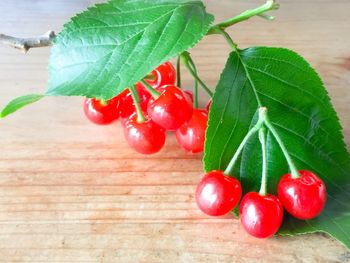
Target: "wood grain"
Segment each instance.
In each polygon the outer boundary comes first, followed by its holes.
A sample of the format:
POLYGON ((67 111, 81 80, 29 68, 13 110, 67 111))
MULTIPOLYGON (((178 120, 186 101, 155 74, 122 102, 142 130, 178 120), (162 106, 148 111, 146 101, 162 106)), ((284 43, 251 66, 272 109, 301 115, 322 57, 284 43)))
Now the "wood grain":
MULTIPOLYGON (((184 153, 176 144, 173 136, 169 134, 166 147, 161 153, 148 157, 135 154, 125 143, 119 122, 107 127, 93 126, 82 115, 82 100, 78 98, 48 98, 21 111, 0 122, 0 136, 2 140, 0 148, 0 262, 350 262, 350 253, 336 241, 325 235, 319 234, 307 235, 291 238, 274 238, 267 240, 257 240, 246 235, 236 219, 229 217, 212 219, 199 212, 194 203, 193 193, 201 172, 201 156, 184 153)), ((281 9, 274 14, 278 17, 274 23, 257 18, 237 26, 229 31, 241 47, 257 45, 284 46, 295 50, 307 58, 319 72, 326 84, 345 131, 345 140, 350 144, 350 44, 350 2, 346 0, 281 0, 281 9)), ((59 31, 70 16, 97 1, 79 0, 34 0, 1 0, 0 32, 27 38, 50 30, 59 31)), ((0 46, 0 105, 4 105, 8 100, 24 93, 45 91, 49 49, 30 50, 29 54, 24 55, 15 50, 0 46)), ((211 87, 215 85, 229 49, 219 36, 209 36, 197 48, 191 51, 201 74, 211 87)), ((206 1, 209 10, 217 15, 218 20, 229 17, 247 8, 256 6, 259 1, 220 1, 206 1)), ((190 78, 186 74, 184 82, 191 86, 190 78)), ((201 100, 204 104, 207 99, 202 93, 201 100)))

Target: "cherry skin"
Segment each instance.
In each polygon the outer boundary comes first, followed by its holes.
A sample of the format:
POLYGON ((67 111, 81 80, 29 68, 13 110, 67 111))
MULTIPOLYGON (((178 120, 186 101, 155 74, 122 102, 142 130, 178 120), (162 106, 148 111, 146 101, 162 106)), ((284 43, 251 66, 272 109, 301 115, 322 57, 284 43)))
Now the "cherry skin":
POLYGON ((99 100, 92 98, 86 98, 84 102, 84 112, 87 118, 92 122, 96 124, 103 125, 109 124, 118 119, 119 115, 119 108, 120 102, 118 97, 112 99, 105 103, 99 100))
POLYGON ((270 194, 263 196, 256 192, 248 192, 243 198, 241 202, 239 210, 240 218, 242 224, 245 230, 251 235, 258 238, 267 238, 273 236, 277 232, 281 225, 283 218, 283 207, 281 203, 277 197, 270 194))
POLYGON ((151 98, 148 104, 147 111, 150 118, 156 123, 167 130, 175 130, 179 128, 183 123, 187 121, 191 118, 193 109, 191 101, 188 97, 182 90, 177 87, 173 85, 168 85, 160 88, 161 92, 159 97, 156 99, 151 98))
MULTIPOLYGON (((126 88, 119 96, 121 97, 120 108, 120 116, 124 121, 128 118, 133 114, 136 113, 136 109, 130 91, 126 88)), ((139 95, 140 99, 140 104, 142 111, 146 112, 148 103, 151 97, 150 93, 145 89, 141 83, 137 83, 136 85, 136 89, 139 95)))
POLYGON ((204 148, 205 134, 207 126, 208 118, 208 113, 204 110, 198 109, 194 109, 192 115, 191 119, 183 124, 179 129, 177 129, 175 134, 178 143, 186 150, 192 153, 197 153, 202 152, 204 148))
POLYGON ((315 217, 319 215, 322 211, 325 205, 326 201, 326 187, 324 183, 318 176, 313 173, 309 171, 299 171, 301 177, 293 179, 291 174, 287 174, 282 177, 278 185, 278 196, 282 203, 285 209, 293 216, 299 219, 307 220, 315 217))
POLYGON ((212 216, 220 216, 224 215, 228 213, 235 208, 241 198, 242 192, 241 184, 236 178, 232 177, 226 176, 223 171, 218 170, 207 173, 198 184, 195 195, 197 204, 200 209, 206 214, 212 216))
POLYGON ((142 154, 153 154, 161 150, 165 144, 166 136, 165 130, 156 124, 149 118, 144 122, 141 123, 137 122, 137 115, 133 114, 126 121, 124 125, 124 134, 127 141, 130 146, 138 152, 142 154))
POLYGON ((148 79, 146 80, 148 84, 150 84, 153 88, 157 88, 166 85, 174 85, 176 80, 176 71, 173 65, 169 62, 165 62, 152 71, 153 79, 148 79))

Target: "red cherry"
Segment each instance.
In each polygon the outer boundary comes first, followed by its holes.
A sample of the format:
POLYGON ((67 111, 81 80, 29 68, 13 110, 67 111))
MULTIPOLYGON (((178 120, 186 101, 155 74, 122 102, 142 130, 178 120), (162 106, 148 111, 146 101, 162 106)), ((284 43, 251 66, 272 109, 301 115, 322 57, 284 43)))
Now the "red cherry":
POLYGON ((241 202, 239 210, 240 218, 242 224, 245 230, 251 235, 258 238, 267 238, 273 236, 277 232, 281 225, 283 218, 283 208, 281 203, 277 197, 269 194, 265 196, 263 196, 256 192, 248 192, 243 198, 241 202))
POLYGON ((230 212, 238 203, 241 197, 242 191, 241 184, 236 178, 232 177, 226 176, 223 171, 216 170, 218 171, 212 171, 208 173, 204 176, 200 182, 197 187, 195 196, 198 207, 206 214, 212 216, 221 216, 226 214, 230 212))
POLYGON ((119 117, 119 106, 120 102, 118 97, 112 99, 105 103, 93 98, 86 98, 84 102, 84 112, 88 119, 94 123, 96 124, 103 125, 109 124, 111 123, 119 117))
POLYGON ((285 209, 293 216, 297 218, 305 220, 313 218, 319 215, 322 211, 325 205, 326 201, 326 187, 323 181, 316 175, 309 171, 299 171, 301 177, 297 178, 292 178, 291 174, 287 174, 282 177, 279 183, 278 188, 278 196, 282 203, 285 209))
POLYGON ((208 117, 208 113, 204 110, 198 109, 194 109, 192 114, 192 118, 187 122, 184 123, 180 128, 176 130, 176 138, 179 144, 186 150, 190 152, 195 153, 202 152, 204 148, 205 134, 207 126, 208 117))
POLYGON ((127 141, 130 146, 138 152, 144 154, 153 154, 161 150, 165 143, 166 135, 165 130, 156 124, 150 119, 148 119, 144 122, 141 123, 137 122, 137 115, 133 114, 125 123, 124 128, 124 134, 127 141))
POLYGON ((211 104, 212 104, 212 99, 210 99, 207 104, 206 107, 207 112, 209 112, 211 104))
POLYGON ((151 74, 153 75, 154 79, 148 79, 146 80, 148 84, 150 84, 153 88, 157 88, 166 85, 174 85, 176 80, 176 71, 172 64, 170 62, 166 62, 154 69, 151 74))
MULTIPOLYGON (((120 105, 120 114, 121 118, 125 120, 125 119, 129 118, 132 114, 136 113, 136 109, 130 92, 127 88, 124 92, 118 95, 122 97, 120 105)), ((136 89, 139 95, 140 99, 140 105, 142 110, 146 112, 147 108, 148 102, 151 97, 150 93, 145 89, 141 83, 137 83, 136 85, 136 89)))
POLYGON ((159 97, 156 99, 151 98, 149 101, 147 111, 151 119, 156 123, 162 127, 168 130, 175 130, 179 128, 183 123, 187 121, 191 118, 193 109, 192 104, 188 97, 182 90, 175 86, 171 85, 168 85, 161 88, 162 91, 159 97))

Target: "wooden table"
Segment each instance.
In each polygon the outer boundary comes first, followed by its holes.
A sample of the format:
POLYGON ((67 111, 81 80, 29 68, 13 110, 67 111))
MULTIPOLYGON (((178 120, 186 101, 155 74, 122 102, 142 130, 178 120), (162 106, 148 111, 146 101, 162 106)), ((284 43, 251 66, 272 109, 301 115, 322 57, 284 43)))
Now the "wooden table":
MULTIPOLYGON (((334 239, 320 234, 306 235, 292 238, 272 238, 268 240, 258 240, 247 236, 236 219, 230 217, 215 219, 203 215, 196 207, 193 197, 195 186, 201 176, 202 167, 200 155, 186 154, 177 146, 173 136, 169 136, 165 149, 159 154, 147 157, 134 153, 125 143, 119 122, 105 128, 91 125, 82 115, 82 98, 47 98, 0 122, 0 136, 2 141, 0 148, 0 261, 15 262, 219 262, 350 262, 350 253, 334 239)), ((278 19, 273 23, 257 18, 237 26, 230 32, 241 47, 257 45, 284 46, 295 50, 307 58, 320 73, 328 88, 331 97, 345 130, 346 142, 350 143, 350 31, 350 2, 346 0, 281 0, 281 10, 275 13, 278 19)), ((0 32, 20 36, 31 36, 41 34, 51 29, 58 31, 69 17, 95 1, 81 0, 0 0, 0 32)), ((32 50, 26 56, 16 50, 0 46, 0 105, 21 94, 46 90, 48 49, 32 50)), ((210 36, 192 52, 202 76, 213 87, 224 64, 228 49, 225 42, 219 37, 210 36)), ((208 9, 220 19, 227 18, 248 7, 255 7, 261 2, 251 1, 207 0, 208 9)), ((190 78, 186 75, 185 82, 190 85, 190 78)))

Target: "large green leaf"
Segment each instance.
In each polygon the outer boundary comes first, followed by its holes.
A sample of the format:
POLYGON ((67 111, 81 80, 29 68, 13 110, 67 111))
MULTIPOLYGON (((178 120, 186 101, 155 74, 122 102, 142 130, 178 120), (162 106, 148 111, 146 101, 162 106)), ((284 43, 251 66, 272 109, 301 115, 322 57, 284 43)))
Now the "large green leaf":
MULTIPOLYGON (((312 220, 304 221, 287 216, 279 233, 291 235, 319 231, 329 233, 350 248, 350 160, 343 137, 338 119, 322 82, 316 73, 304 59, 290 50, 277 48, 255 47, 231 54, 218 84, 212 103, 206 141, 204 162, 206 171, 225 168, 243 138, 249 129, 256 121, 256 111, 259 106, 267 106, 270 120, 285 144, 288 151, 299 169, 308 169, 318 174, 326 182, 328 197, 326 208, 320 216, 312 220)), ((244 149, 242 156, 234 172, 237 177, 241 180, 244 191, 258 191, 260 186, 261 170, 261 147, 256 136, 250 140, 244 149)), ((279 147, 271 133, 268 133, 267 147, 268 163, 268 189, 270 193, 276 193, 276 187, 281 176, 288 172, 288 166, 279 147)))
POLYGON ((49 80, 48 95, 78 95, 108 99, 118 94, 127 87, 134 84, 149 73, 153 68, 192 47, 206 34, 214 17, 207 13, 201 1, 177 0, 112 0, 106 3, 99 4, 74 17, 64 26, 64 30, 58 35, 52 48, 49 69, 49 80))

